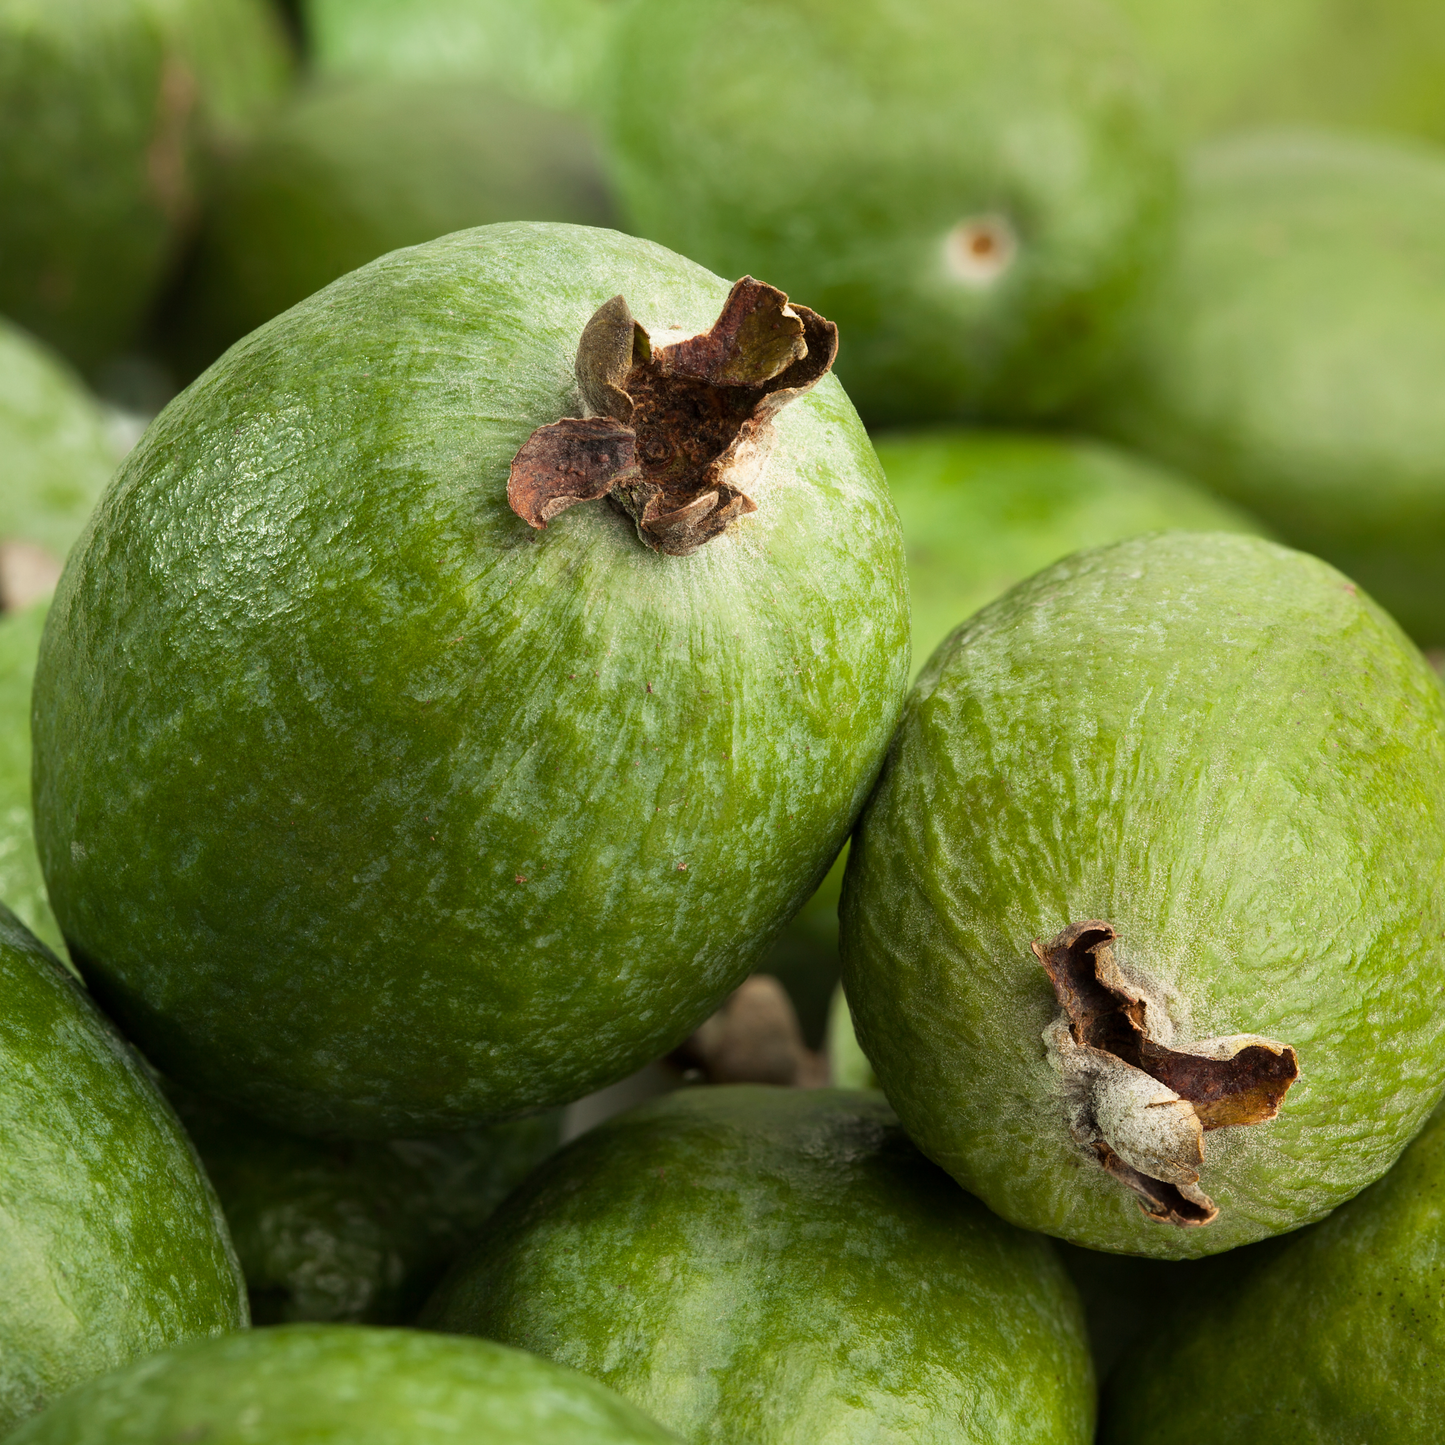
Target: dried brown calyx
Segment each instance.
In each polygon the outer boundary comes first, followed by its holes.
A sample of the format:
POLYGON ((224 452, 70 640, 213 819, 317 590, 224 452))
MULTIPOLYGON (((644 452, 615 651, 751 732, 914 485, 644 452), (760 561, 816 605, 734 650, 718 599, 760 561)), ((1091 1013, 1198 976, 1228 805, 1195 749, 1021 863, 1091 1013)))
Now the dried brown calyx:
POLYGON ((586 413, 537 428, 513 458, 508 484, 508 504, 524 520, 537 529, 573 504, 608 497, 634 520, 641 540, 660 553, 685 556, 724 531, 738 517, 757 509, 747 492, 767 458, 774 439, 773 418, 782 407, 811 389, 829 370, 837 353, 837 328, 806 307, 789 305, 786 294, 746 276, 734 285, 717 321, 708 332, 656 349, 619 294, 601 306, 582 331, 575 372, 586 413))
POLYGON ((1137 1193, 1141 1209, 1151 1218, 1181 1226, 1206 1226, 1218 1216, 1218 1209, 1200 1187, 1204 1131, 1271 1120, 1299 1072, 1295 1049, 1258 1035, 1238 1035, 1192 1042, 1185 1051, 1168 1046, 1173 1027, 1159 1000, 1122 970, 1114 956, 1115 929, 1106 922, 1095 920, 1072 924, 1050 942, 1031 945, 1051 980, 1063 1014, 1043 1033, 1050 1059, 1063 1078, 1072 1134, 1108 1172, 1137 1193))
POLYGON ((686 1072, 697 1071, 710 1083, 762 1083, 790 1087, 823 1087, 829 1082, 826 1060, 806 1047, 794 1005, 776 977, 757 973, 749 977, 670 1057, 672 1063, 686 1072))

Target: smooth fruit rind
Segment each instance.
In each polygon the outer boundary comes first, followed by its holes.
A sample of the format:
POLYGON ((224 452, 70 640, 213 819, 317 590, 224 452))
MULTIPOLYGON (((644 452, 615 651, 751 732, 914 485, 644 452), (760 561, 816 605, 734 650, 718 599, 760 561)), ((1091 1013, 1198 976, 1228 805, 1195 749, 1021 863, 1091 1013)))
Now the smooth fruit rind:
POLYGON ((1435 1102, 1443 1075, 1438 1010, 1445 909, 1437 861, 1445 844, 1445 698, 1428 666, 1376 604, 1326 564, 1259 540, 1222 535, 1162 534, 1080 554, 1049 569, 974 616, 930 661, 911 696, 884 775, 855 836, 843 898, 844 979, 859 1039, 900 1117, 923 1149, 1007 1219, 1095 1248, 1178 1257, 1217 1252, 1318 1219, 1386 1170, 1435 1102), (1296 1049, 1300 1074, 1274 1120, 1209 1133, 1199 1176, 1219 1216, 1201 1229, 1150 1220, 1071 1132, 1066 1080, 1051 1066, 1044 1036, 1062 1017, 1057 996, 1030 946, 1088 919, 1110 924, 1124 973, 1146 988, 1177 1045, 1252 1033, 1296 1049))

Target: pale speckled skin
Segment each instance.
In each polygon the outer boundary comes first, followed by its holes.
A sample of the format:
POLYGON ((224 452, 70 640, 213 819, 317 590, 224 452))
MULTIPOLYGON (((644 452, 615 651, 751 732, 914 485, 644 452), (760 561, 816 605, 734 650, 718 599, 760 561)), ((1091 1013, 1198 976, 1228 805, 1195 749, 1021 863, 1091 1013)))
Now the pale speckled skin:
POLYGON ((1214 1445, 1437 1445, 1445 1413, 1445 1380, 1439 1364, 1445 1352, 1445 1121, 1437 1114, 1386 1176, 1326 1220, 1280 1246, 1245 1278, 1201 1299, 1179 1299, 1164 1327, 1119 1362, 1110 1383, 1101 1438, 1105 1445, 1153 1445, 1164 1440, 1199 1441, 1214 1445))
POLYGON ((257 1330, 162 1353, 82 1387, 6 1441, 10 1445, 294 1445, 637 1445, 677 1445, 676 1438, 592 1380, 501 1345, 401 1330, 311 1324, 257 1330))
POLYGON ((908 608, 899 528, 871 445, 835 379, 780 412, 777 448, 754 494, 759 510, 689 558, 655 555, 606 502, 576 507, 535 533, 506 507, 509 460, 535 427, 579 410, 572 364, 580 330, 599 303, 620 291, 646 327, 703 331, 718 315, 728 284, 650 242, 564 224, 483 227, 378 259, 244 339, 163 413, 123 468, 66 568, 43 639, 34 703, 37 840, 60 926, 92 986, 166 1073, 294 1129, 384 1138, 437 1131, 570 1100, 629 1073, 681 1041, 744 976, 824 875, 874 780, 906 688, 908 608))
POLYGON ((0 1436, 79 1382, 174 1343, 235 1329, 248 1323, 244 1286, 218 1204, 187 1139, 142 1062, 51 955, 0 907, 0 1231, 0 1436))
POLYGON ((919 1155, 877 1093, 738 1085, 688 1089, 607 1121, 554 1158, 503 1206, 474 1253, 457 1266, 422 1316, 431 1325, 498 1338, 583 1370, 635 1401, 693 1445, 990 1445, 1084 1445, 1093 1438, 1093 1382, 1077 1297, 1047 1243, 1002 1224, 919 1155))
POLYGON ((844 980, 859 1038, 900 1117, 920 1147, 1007 1219, 1098 1249, 1176 1257, 1214 1253, 1320 1218, 1384 1172, 1424 1120, 1445 1079, 1445 876, 1445 696, 1429 667, 1378 606, 1327 565, 1257 538, 1169 532, 1074 555, 1026 582, 964 624, 923 671, 853 845, 842 901, 844 980), (1164 993, 1179 1041, 1254 1032, 1295 1046, 1301 1072, 1274 1121, 1207 1133, 1201 1187, 1221 1208, 1215 1223, 1191 1230, 1146 1219, 1130 1193, 1075 1144, 1040 1034, 1060 1011, 1029 943, 1094 917, 1118 928, 1118 960, 1164 993))

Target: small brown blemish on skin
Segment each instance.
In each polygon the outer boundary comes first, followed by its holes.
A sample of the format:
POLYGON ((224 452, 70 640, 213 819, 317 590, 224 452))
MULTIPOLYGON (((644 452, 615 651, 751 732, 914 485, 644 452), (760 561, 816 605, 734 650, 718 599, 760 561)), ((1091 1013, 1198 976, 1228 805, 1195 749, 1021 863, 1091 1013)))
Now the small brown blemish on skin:
POLYGON ((690 554, 757 506, 747 493, 772 450, 776 412, 812 388, 831 367, 837 350, 837 328, 804 306, 791 306, 783 292, 746 277, 735 284, 711 330, 657 350, 619 294, 598 308, 581 333, 575 368, 586 416, 565 418, 537 429, 512 459, 507 500, 517 515, 537 530, 569 506, 606 497, 633 519, 640 539, 655 551, 679 557, 690 554))
POLYGON ((944 243, 944 258, 946 269, 953 278, 974 289, 984 289, 994 284, 1011 268, 1018 252, 1018 238, 1009 220, 1002 215, 988 214, 966 218, 947 232, 944 243))
POLYGON ((514 877, 517 884, 526 884, 528 880, 525 876, 519 874, 514 877))
POLYGON ((1142 984, 1126 975, 1114 956, 1115 929, 1103 920, 1073 923, 1048 943, 1034 942, 1031 948, 1050 977, 1062 1014, 1043 1034, 1051 1060, 1062 1076, 1071 1113, 1071 1132, 1108 1172, 1137 1193, 1141 1209, 1152 1218, 1186 1227, 1212 1223, 1219 1211, 1199 1186, 1204 1131, 1274 1119, 1300 1068, 1294 1048, 1260 1036, 1242 1035, 1194 1042, 1184 1051, 1165 1042, 1171 1031, 1161 1005, 1142 984))

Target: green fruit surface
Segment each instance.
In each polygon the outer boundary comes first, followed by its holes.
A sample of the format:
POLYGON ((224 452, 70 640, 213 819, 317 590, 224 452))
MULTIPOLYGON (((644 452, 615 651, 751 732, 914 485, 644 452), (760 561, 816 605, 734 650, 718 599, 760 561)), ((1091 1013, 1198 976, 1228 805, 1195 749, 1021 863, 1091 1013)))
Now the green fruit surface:
POLYGON ((49 904, 34 838, 31 792, 30 710, 33 676, 48 604, 40 603, 20 612, 0 615, 0 903, 8 908, 46 945, 63 956, 64 943, 49 904))
POLYGON ((350 82, 314 87, 282 112, 254 143, 222 167, 211 188, 195 254, 173 306, 177 348, 191 373, 200 370, 232 342, 341 275, 386 252, 473 226, 515 220, 607 224, 612 215, 589 136, 573 121, 463 81, 418 80, 409 82, 350 82))
POLYGON ((1214 1253, 1316 1220, 1383 1173, 1424 1121, 1445 1080, 1445 1017, 1438 1006, 1445 963, 1445 696, 1435 675, 1384 612, 1327 564, 1259 539, 1221 534, 1164 533, 1078 554, 1047 569, 974 616, 934 656, 913 690, 880 783, 855 833, 841 902, 844 981, 859 1039, 900 1119, 921 1148, 1008 1220, 1099 1249, 1174 1257, 1214 1253), (1191 1229, 1152 1219, 1070 1134, 1068 1109, 1041 1035, 1060 1014, 1050 981, 1029 946, 1091 918, 1113 924, 1119 965, 1149 985, 1174 1027, 1176 1043, 1254 1033, 1295 1047, 1301 1072, 1273 1120, 1208 1132, 1200 1186, 1221 1210, 1215 1222, 1191 1229))
POLYGON ((79 533, 123 452, 103 409, 60 358, 20 329, 0 320, 0 540, 16 539, 36 543, 62 559, 79 533))
POLYGON ((409 1324, 454 1255, 475 1236, 497 1205, 558 1144, 559 1118, 556 1112, 425 1140, 317 1141, 284 1133, 170 1085, 171 1096, 220 1198, 248 1287, 253 1322, 261 1325, 302 1321, 409 1324))
POLYGON ((1152 95, 1114 18, 1090 0, 1041 0, 1022 7, 985 0, 923 0, 902 8, 880 0, 841 5, 832 0, 642 0, 622 13, 608 64, 607 137, 618 196, 632 228, 730 276, 762 276, 839 323, 839 373, 869 424, 944 418, 1030 417, 1054 413, 1090 378, 1112 343, 1118 315, 1155 259, 1173 211, 1173 162, 1153 109, 1152 95), (945 239, 959 222, 1001 217, 1018 239, 1014 262, 989 283, 959 280, 948 269, 945 239))
POLYGON ((231 1330, 248 1323, 244 1288, 219 1207, 190 1145, 142 1062, 48 951, 0 906, 0 1230, 0 1436, 75 1384, 174 1343, 231 1330))
POLYGON ((286 82, 288 61, 278 17, 265 0, 0 0, 0 309, 85 367, 93 366, 132 341, 160 287, 196 203, 208 147, 235 139, 270 104, 286 82))
POLYGON ((1108 1445, 1152 1445, 1161 1439, 1206 1440, 1212 1445, 1333 1445, 1359 1441, 1377 1445, 1434 1445, 1445 1413, 1445 1385, 1438 1365, 1445 1346, 1445 1121, 1438 1112, 1387 1175, 1323 1222, 1281 1245, 1228 1290, 1179 1300, 1147 1340, 1120 1363, 1108 1398, 1102 1440, 1108 1445))
POLYGON ((454 1445, 462 1441, 488 1445, 668 1445, 676 1439, 624 1401, 585 1377, 499 1345, 399 1330, 310 1324, 255 1330, 159 1354, 80 1388, 11 1438, 7 1445, 236 1445, 454 1445))
POLYGON ((831 377, 781 412, 755 512, 689 558, 654 554, 606 503, 575 507, 534 533, 505 504, 509 461, 534 428, 578 412, 573 353, 589 315, 619 291, 655 336, 710 327, 728 284, 652 244, 606 231, 543 224, 483 227, 377 260, 252 333, 163 412, 118 475, 61 579, 44 639, 36 686, 36 833, 57 919, 91 985, 168 1075, 297 1130, 386 1138, 441 1131, 569 1100, 635 1070, 679 1043, 756 965, 777 932, 820 883, 874 780, 906 688, 908 611, 901 542, 878 461, 842 389, 831 377))
POLYGON ((1262 532, 1262 525, 1242 511, 1215 498, 1169 470, 1123 450, 1084 439, 1032 433, 940 428, 907 432, 884 432, 874 438, 903 531, 912 603, 912 652, 915 674, 959 624, 1020 581, 1072 552, 1159 530, 1262 532))
POLYGON ((1445 255, 1438 243, 1445 220, 1445 153, 1419 144, 1296 133, 1243 137, 1204 148, 1196 155, 1178 252, 1147 304, 1114 378, 1086 415, 1089 424, 1177 466, 1258 514, 1287 541, 1326 558, 1360 582, 1425 646, 1445 643, 1445 413, 1445 255))
POLYGON ((735 1085, 683 1090, 609 1120, 556 1156, 500 1210, 486 1238, 449 1278, 423 1316, 434 1326, 502 1339, 591 1374, 648 1410, 693 1445, 874 1442, 1086 1442, 1092 1440, 1093 1388, 1077 1300, 1046 1242, 1006 1227, 918 1155, 877 1093, 735 1085))

